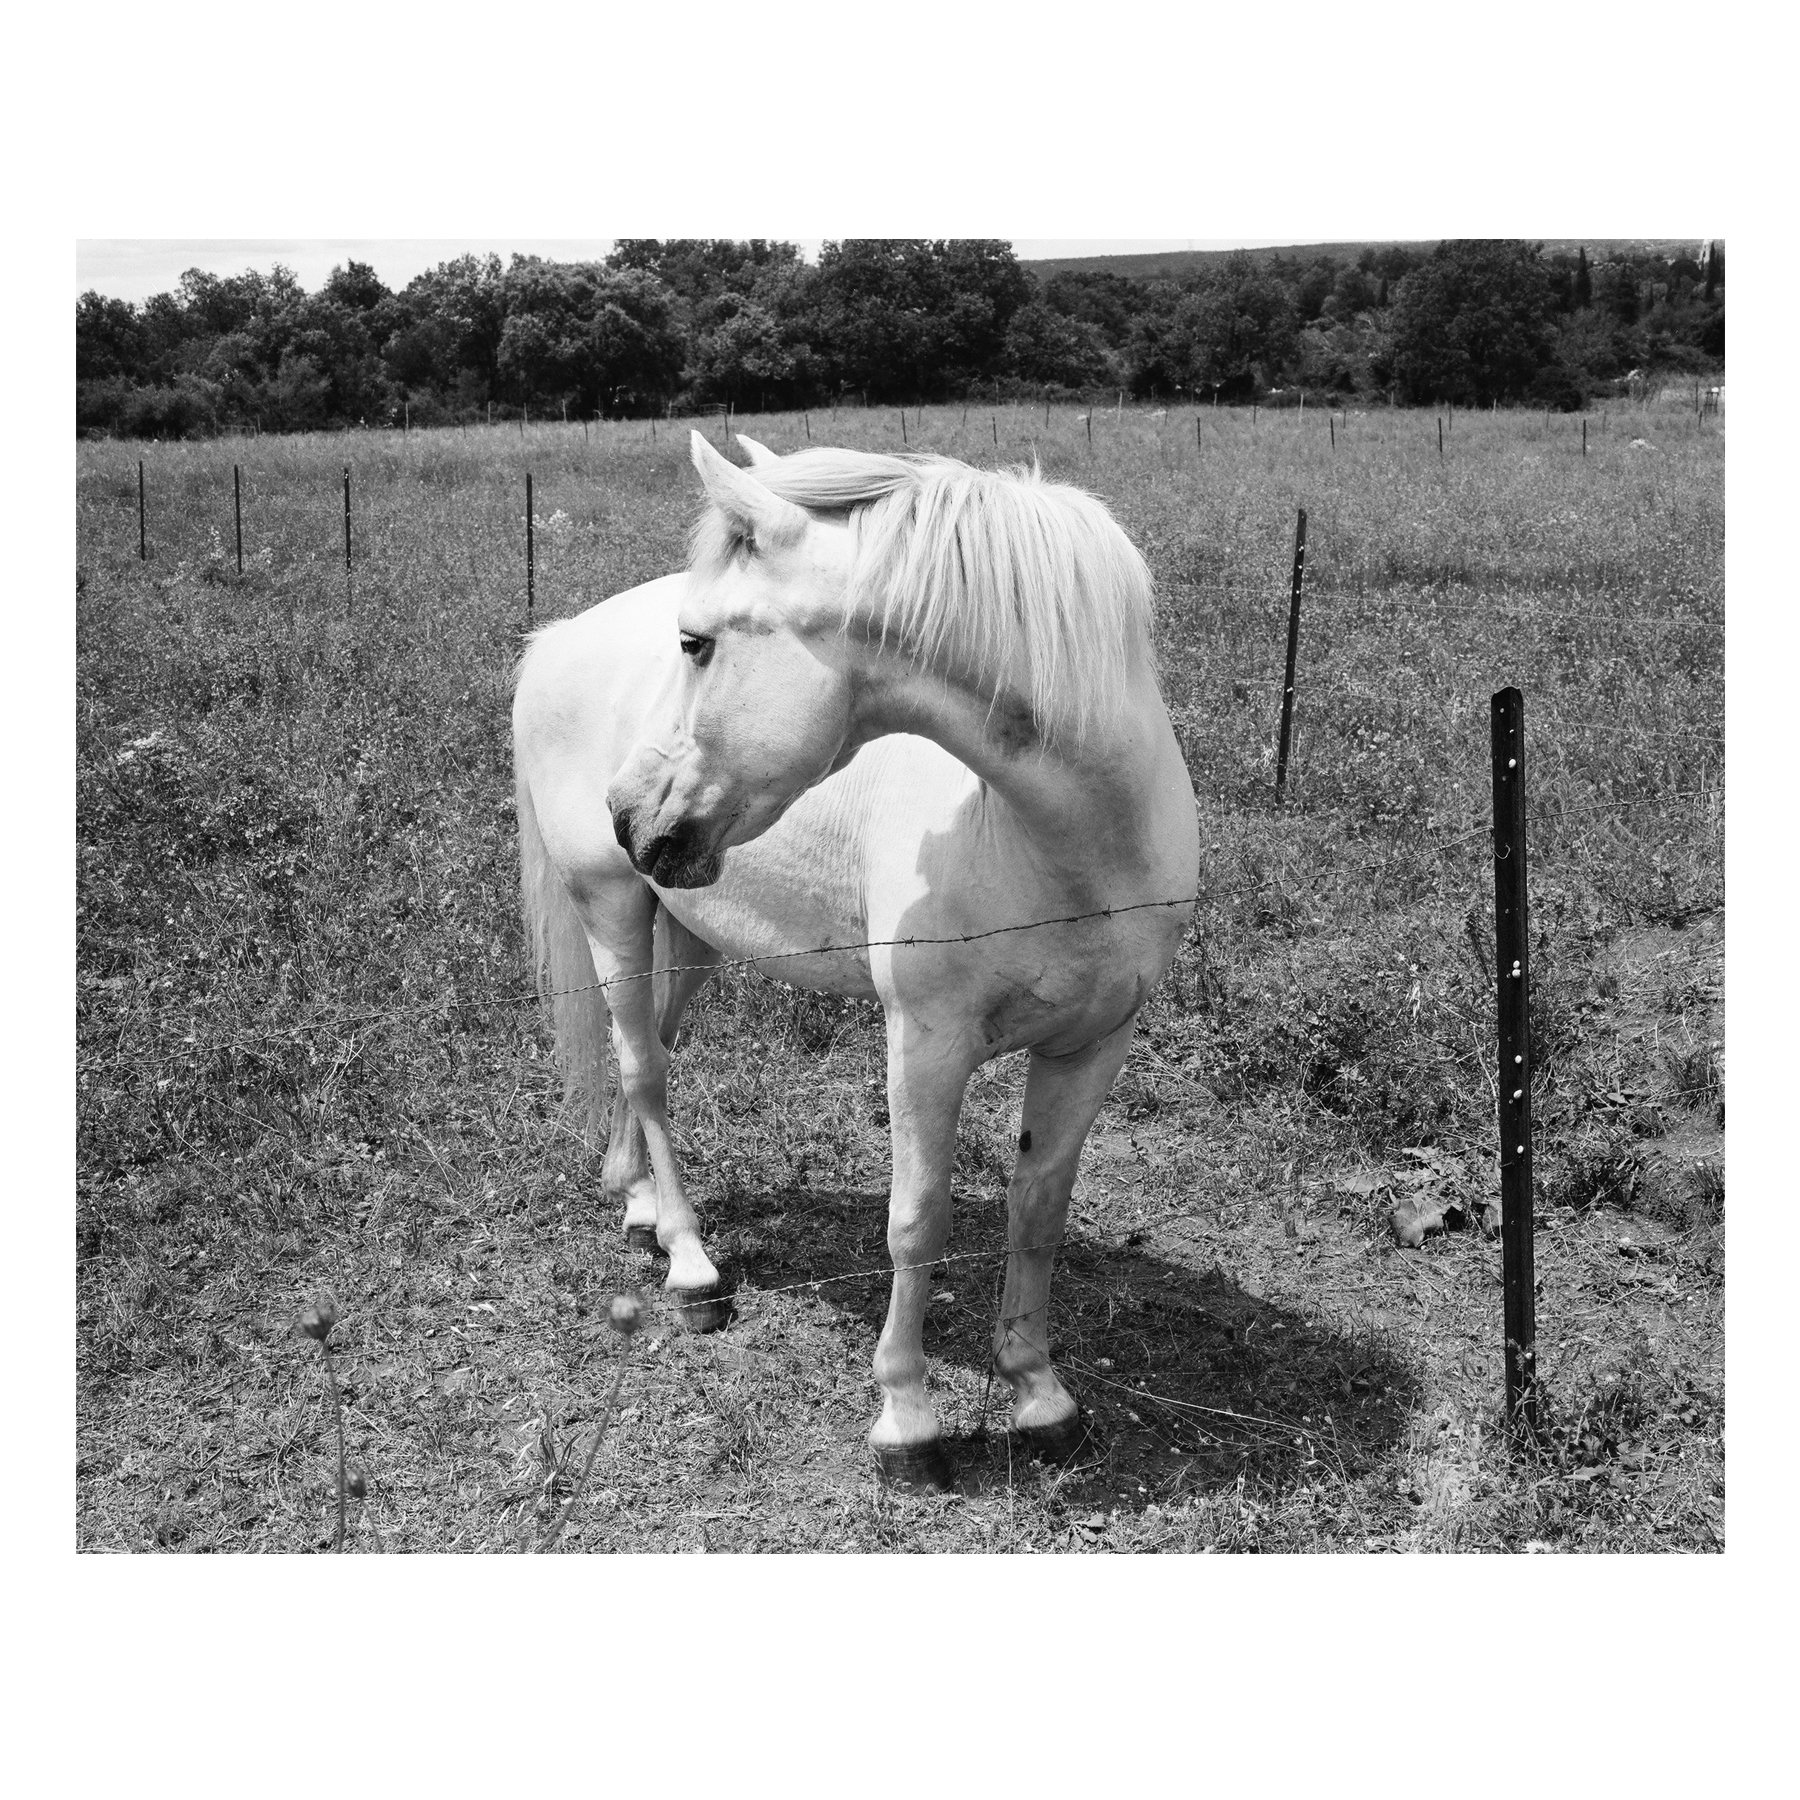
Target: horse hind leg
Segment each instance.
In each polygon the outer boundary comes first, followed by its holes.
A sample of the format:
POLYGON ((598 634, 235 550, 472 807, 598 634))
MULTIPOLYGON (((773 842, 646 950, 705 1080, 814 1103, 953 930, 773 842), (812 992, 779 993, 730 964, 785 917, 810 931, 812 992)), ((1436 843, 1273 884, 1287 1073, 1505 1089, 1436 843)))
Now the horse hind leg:
POLYGON ((1028 1452, 1059 1460, 1074 1455, 1086 1437, 1076 1402, 1057 1377, 1049 1355, 1048 1306, 1054 1257, 1063 1237, 1081 1147, 1123 1063, 1136 1018, 1071 1057, 1031 1056, 1023 1105, 1019 1156, 1008 1190, 1009 1253, 1001 1313, 994 1335, 994 1366, 1013 1388, 1010 1428, 1028 1452))
MULTIPOLYGON (((603 1197, 622 1205, 624 1234, 630 1247, 647 1250, 659 1249, 657 1187, 644 1132, 620 1081, 614 1096, 607 1148, 601 1175, 603 1197)), ((657 1034, 665 1051, 672 1051, 685 1006, 715 970, 719 953, 658 907, 655 925, 654 980, 657 1034)))

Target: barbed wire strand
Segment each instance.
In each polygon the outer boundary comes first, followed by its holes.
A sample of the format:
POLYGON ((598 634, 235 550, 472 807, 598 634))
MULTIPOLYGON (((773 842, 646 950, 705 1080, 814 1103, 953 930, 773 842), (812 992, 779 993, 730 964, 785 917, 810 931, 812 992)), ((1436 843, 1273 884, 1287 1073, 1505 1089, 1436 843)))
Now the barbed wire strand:
MULTIPOLYGON (((665 965, 564 988, 470 997, 447 996, 411 1004, 343 1012, 202 1045, 188 1042, 134 1055, 76 1061, 77 1076, 153 1066, 241 1050, 263 1042, 289 1040, 300 1034, 347 1029, 449 1011, 498 1007, 565 998, 669 974, 728 972, 810 957, 860 953, 883 948, 944 947, 1058 925, 1079 924, 1141 911, 1200 906, 1264 891, 1271 885, 1266 878, 1207 888, 1190 897, 1128 904, 992 928, 974 933, 933 936, 917 935, 810 947, 686 965, 665 965)), ((1722 796, 1722 789, 1695 789, 1631 801, 1599 802, 1581 808, 1546 798, 1537 803, 1542 823, 1561 823, 1572 817, 1604 817, 1620 809, 1663 805, 1675 800, 1722 796)), ((1437 847, 1444 851, 1492 832, 1491 820, 1440 839, 1437 847)))

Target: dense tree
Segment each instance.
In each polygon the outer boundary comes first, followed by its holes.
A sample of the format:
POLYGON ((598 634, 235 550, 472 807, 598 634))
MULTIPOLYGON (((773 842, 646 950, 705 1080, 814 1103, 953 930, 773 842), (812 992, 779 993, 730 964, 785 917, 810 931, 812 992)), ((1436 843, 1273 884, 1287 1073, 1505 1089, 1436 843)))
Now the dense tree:
POLYGON ((1013 311, 1004 342, 1004 365, 1010 378, 1029 387, 1053 387, 1074 390, 1111 383, 1117 371, 1098 326, 1060 313, 1043 300, 1031 300, 1013 311))
POLYGON ((136 306, 87 292, 76 306, 77 429, 162 435, 203 433, 259 422, 267 430, 398 423, 403 404, 418 423, 501 410, 635 413, 670 402, 795 407, 848 387, 879 401, 942 398, 988 385, 1082 393, 1128 385, 1138 394, 1245 400, 1290 383, 1347 394, 1394 393, 1409 400, 1515 398, 1568 406, 1632 368, 1696 371, 1724 357, 1723 245, 1667 251, 1613 245, 1591 266, 1584 249, 1545 257, 1516 242, 1366 247, 1350 262, 1327 255, 1219 257, 1178 278, 1060 269, 1041 282, 1000 240, 846 240, 826 244, 815 265, 780 240, 622 240, 601 264, 466 256, 443 263, 392 293, 368 264, 347 260, 309 295, 285 267, 228 277, 191 269, 173 289, 136 306))
POLYGON ((1394 366, 1405 398, 1414 402, 1450 401, 1480 405, 1523 398, 1554 352, 1550 287, 1536 246, 1505 240, 1463 240, 1445 243, 1400 283, 1393 302, 1394 366))

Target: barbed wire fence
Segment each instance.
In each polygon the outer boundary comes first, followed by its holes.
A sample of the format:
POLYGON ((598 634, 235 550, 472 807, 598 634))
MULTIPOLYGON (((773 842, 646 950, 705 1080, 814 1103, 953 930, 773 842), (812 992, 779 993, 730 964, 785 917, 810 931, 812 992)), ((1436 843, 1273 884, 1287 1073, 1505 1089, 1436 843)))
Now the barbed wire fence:
MULTIPOLYGON (((1266 879, 1224 885, 1204 884, 1191 895, 1025 921, 970 934, 899 936, 633 971, 563 989, 514 991, 482 996, 449 996, 397 1006, 343 1009, 258 1032, 200 1041, 194 1036, 128 1054, 77 1057, 76 1076, 82 1085, 115 1074, 240 1053, 260 1045, 471 1010, 518 1006, 683 972, 763 971, 811 957, 955 946, 1022 932, 1099 922, 1152 909, 1194 909, 1267 891, 1266 879)), ((1319 634, 1345 627, 1446 625, 1499 618, 1573 632, 1721 633, 1724 620, 1704 614, 1604 612, 1581 606, 1497 601, 1451 604, 1436 595, 1401 608, 1334 594, 1312 623, 1319 634)), ((838 1271, 753 1290, 753 1304, 850 1281, 891 1279, 897 1272, 968 1264, 1002 1267, 1024 1251, 1060 1250, 1083 1239, 1066 1231, 1051 1241, 939 1255, 927 1262, 838 1271)), ((1722 778, 1719 785, 1678 788, 1646 797, 1572 803, 1551 787, 1533 800, 1540 824, 1615 819, 1620 812, 1692 800, 1722 806, 1722 778)), ((1704 763, 1718 758, 1726 747, 1723 733, 1614 724, 1586 717, 1558 720, 1556 732, 1692 746, 1704 763)), ((1190 675, 1293 701, 1277 668, 1198 657, 1185 667, 1190 675)), ((1242 608, 1251 588, 1251 570, 1234 581, 1173 576, 1158 585, 1171 605, 1212 600, 1242 608)), ((1293 1421, 1262 1420, 1226 1409, 1207 1409, 1113 1382, 1084 1364, 1083 1377, 1116 1387, 1142 1401, 1290 1431, 1293 1421)), ((1446 853, 1492 834, 1491 822, 1436 829, 1437 848, 1446 853)), ((1131 1222, 1132 1232, 1146 1232, 1204 1216, 1189 1206, 1131 1222)), ((525 522, 527 597, 533 589, 531 484, 527 474, 525 522)), ((143 467, 137 469, 139 558, 148 560, 143 467)), ((1659 1091, 1658 1101, 1719 1092, 1717 1082, 1659 1091)), ((241 483, 233 465, 233 502, 241 572, 241 483)), ((351 574, 350 495, 345 481, 345 575, 351 574)), ((1290 632, 1299 616, 1302 582, 1295 566, 1290 632)), ((695 1302, 670 1301, 674 1310, 716 1306, 716 1296, 695 1302)), ((1002 1336, 1019 1322, 1017 1316, 997 1321, 1002 1336)))

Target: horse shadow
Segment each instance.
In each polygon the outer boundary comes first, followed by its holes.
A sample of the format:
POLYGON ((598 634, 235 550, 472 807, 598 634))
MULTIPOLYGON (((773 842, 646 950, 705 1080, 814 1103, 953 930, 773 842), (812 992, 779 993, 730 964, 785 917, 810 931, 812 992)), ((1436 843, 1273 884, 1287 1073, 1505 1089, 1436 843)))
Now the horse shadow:
MULTIPOLYGON (((1071 1223, 1071 1237, 1059 1253, 1051 1297, 1051 1349, 1056 1368, 1082 1408, 1085 1440, 1054 1477, 1066 1502, 1132 1509, 1251 1483, 1262 1494, 1364 1477, 1391 1456, 1418 1395, 1418 1380, 1377 1327, 1337 1326, 1258 1293, 1226 1272, 1203 1244, 1188 1253, 1158 1248, 1146 1234, 1071 1223)), ((780 1288, 809 1288, 870 1350, 882 1326, 890 1287, 884 1264, 887 1192, 808 1190, 734 1194, 719 1227, 719 1266, 741 1314, 780 1288)), ((924 1338, 927 1356, 972 1378, 989 1396, 973 1424, 952 1422, 970 1408, 939 1398, 958 1488, 969 1496, 1014 1485, 1028 1473, 1027 1458, 1005 1427, 1009 1391, 1000 1377, 987 1384, 1006 1244, 1004 1207, 959 1200, 953 1239, 933 1285, 924 1338)))

